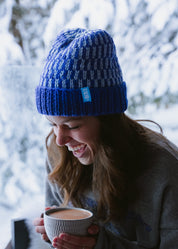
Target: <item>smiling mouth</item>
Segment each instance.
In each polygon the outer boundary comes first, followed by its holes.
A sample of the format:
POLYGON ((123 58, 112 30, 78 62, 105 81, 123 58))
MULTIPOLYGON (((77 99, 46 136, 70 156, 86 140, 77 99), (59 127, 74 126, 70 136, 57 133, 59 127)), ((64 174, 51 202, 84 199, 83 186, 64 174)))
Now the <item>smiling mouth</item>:
POLYGON ((76 157, 82 157, 83 153, 84 153, 86 148, 86 144, 82 144, 74 147, 70 147, 69 145, 68 150, 71 151, 72 151, 73 155, 76 157))

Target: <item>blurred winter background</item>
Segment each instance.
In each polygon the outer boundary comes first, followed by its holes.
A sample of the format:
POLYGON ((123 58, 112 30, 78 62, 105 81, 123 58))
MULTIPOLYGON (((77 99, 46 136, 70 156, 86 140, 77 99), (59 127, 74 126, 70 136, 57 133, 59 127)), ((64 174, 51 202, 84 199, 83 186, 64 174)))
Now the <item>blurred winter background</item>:
POLYGON ((162 127, 165 135, 178 146, 178 0, 89 0, 0 0, 0 139, 0 248, 4 248, 10 237, 10 221, 14 216, 19 208, 22 210, 32 206, 35 208, 38 201, 43 206, 44 187, 45 137, 49 130, 48 124, 36 111, 34 90, 39 79, 42 66, 52 41, 61 30, 70 27, 103 28, 107 30, 113 37, 116 44, 119 59, 128 88, 129 107, 127 114, 135 118, 142 118, 151 119, 159 123, 162 127))

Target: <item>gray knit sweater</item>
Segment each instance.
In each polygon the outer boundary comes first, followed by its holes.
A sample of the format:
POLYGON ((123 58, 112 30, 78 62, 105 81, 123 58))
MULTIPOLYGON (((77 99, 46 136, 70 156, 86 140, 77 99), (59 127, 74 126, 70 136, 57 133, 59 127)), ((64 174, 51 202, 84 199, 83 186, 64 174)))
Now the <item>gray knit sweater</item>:
MULTIPOLYGON (((149 158, 150 165, 138 179, 137 186, 140 190, 140 195, 138 200, 133 205, 129 207, 129 212, 125 219, 116 224, 110 223, 102 224, 100 221, 100 231, 95 249, 174 249, 178 249, 178 150, 175 146, 175 151, 172 151, 168 145, 163 144, 165 150, 161 151, 155 152, 153 158, 149 158)), ((63 201, 62 196, 60 193, 60 188, 55 184, 51 184, 47 178, 46 185, 46 205, 49 206, 55 205, 59 206, 63 201)), ((95 215, 96 211, 96 202, 91 191, 88 191, 81 197, 84 207, 90 209, 95 215)), ((47 161, 47 173, 50 173, 59 155, 54 146, 50 151, 47 161)), ((161 145, 162 141, 161 140, 157 142, 161 145)), ((69 206, 72 205, 70 202, 69 206)))

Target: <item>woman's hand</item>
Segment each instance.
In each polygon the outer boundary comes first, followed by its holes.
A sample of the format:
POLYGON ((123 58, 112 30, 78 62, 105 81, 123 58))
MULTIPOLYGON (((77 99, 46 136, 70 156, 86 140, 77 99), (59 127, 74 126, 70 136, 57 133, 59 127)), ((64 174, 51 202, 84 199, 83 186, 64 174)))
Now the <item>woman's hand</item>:
MULTIPOLYGON (((47 243, 49 240, 49 239, 46 233, 44 225, 44 222, 43 213, 40 218, 35 218, 33 222, 33 224, 35 227, 36 232, 41 234, 42 239, 46 241, 47 243)), ((45 208, 45 210, 51 209, 49 208, 45 208)))
POLYGON ((96 225, 91 225, 88 229, 89 236, 82 236, 70 235, 65 233, 61 233, 59 236, 54 238, 52 243, 53 247, 57 248, 58 249, 92 249, 96 244, 97 239, 97 235, 99 232, 99 227, 96 225))

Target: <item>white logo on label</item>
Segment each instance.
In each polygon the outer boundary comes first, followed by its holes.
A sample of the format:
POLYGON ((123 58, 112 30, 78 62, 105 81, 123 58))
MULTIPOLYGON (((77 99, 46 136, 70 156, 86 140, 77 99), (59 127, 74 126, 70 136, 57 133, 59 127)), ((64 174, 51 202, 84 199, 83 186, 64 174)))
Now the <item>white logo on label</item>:
POLYGON ((82 95, 84 103, 85 102, 91 102, 91 95, 89 87, 83 87, 85 88, 81 88, 82 95))

